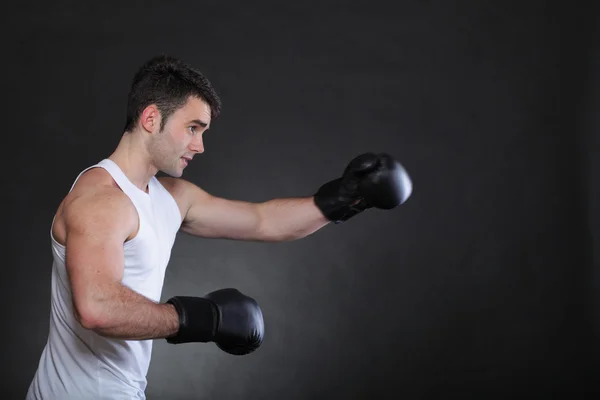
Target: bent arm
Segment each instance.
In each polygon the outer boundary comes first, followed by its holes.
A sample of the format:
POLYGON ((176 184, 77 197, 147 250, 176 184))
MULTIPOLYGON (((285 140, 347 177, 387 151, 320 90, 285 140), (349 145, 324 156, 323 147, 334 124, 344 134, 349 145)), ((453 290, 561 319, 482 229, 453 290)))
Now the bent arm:
POLYGON ((179 325, 178 315, 174 307, 166 304, 158 304, 122 284, 124 265, 123 245, 129 235, 137 229, 137 215, 128 198, 117 188, 106 188, 94 194, 79 196, 66 207, 64 213, 67 231, 66 246, 66 266, 72 291, 75 316, 82 326, 104 336, 130 340, 141 340, 167 337, 177 332, 179 325))
POLYGON ((104 297, 98 305, 100 313, 91 319, 85 320, 83 326, 94 331, 100 335, 113 338, 129 340, 140 340, 166 338, 177 333, 179 326, 179 318, 174 306, 170 304, 158 304, 130 289, 120 284, 105 286, 104 297))

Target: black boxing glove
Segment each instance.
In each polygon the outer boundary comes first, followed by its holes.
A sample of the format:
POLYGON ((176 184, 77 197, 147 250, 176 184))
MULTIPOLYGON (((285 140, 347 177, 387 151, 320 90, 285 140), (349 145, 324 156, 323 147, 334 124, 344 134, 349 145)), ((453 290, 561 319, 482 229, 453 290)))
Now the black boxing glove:
POLYGON ((178 332, 174 335, 166 338, 167 342, 173 344, 196 342, 214 342, 221 350, 234 355, 246 355, 256 350, 262 343, 264 335, 264 324, 262 312, 256 301, 235 289, 228 288, 212 292, 203 297, 176 296, 166 302, 175 306, 178 313, 180 326, 178 332))
POLYGON ((321 186, 314 195, 314 202, 328 220, 339 223, 347 220, 369 208, 376 208, 389 210, 405 202, 410 196, 412 192, 412 182, 404 167, 391 156, 385 153, 365 153, 354 158, 348 165, 340 178, 330 181, 321 186))

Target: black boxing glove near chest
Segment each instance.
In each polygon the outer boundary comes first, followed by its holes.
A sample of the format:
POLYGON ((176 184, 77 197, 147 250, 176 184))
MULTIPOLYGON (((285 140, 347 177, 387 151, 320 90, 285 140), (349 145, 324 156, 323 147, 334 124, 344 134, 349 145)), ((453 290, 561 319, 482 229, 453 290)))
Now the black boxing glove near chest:
POLYGON ((179 329, 176 334, 166 338, 166 341, 171 344, 187 343, 192 342, 209 342, 214 339, 218 328, 219 314, 216 306, 212 301, 199 297, 177 296, 168 300, 166 304, 172 304, 175 308, 179 316, 179 329))

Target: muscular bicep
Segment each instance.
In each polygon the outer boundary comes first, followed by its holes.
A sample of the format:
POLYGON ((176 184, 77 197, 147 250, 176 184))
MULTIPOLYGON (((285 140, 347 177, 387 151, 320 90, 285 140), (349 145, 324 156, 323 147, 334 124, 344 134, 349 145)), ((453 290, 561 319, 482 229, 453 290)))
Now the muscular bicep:
POLYGON ((114 189, 92 196, 82 196, 71 203, 65 211, 66 235, 66 267, 69 278, 76 314, 83 320, 93 324, 98 312, 98 308, 103 300, 103 288, 121 281, 123 274, 124 263, 123 244, 132 231, 133 227, 137 225, 137 217, 132 206, 123 194, 114 189))

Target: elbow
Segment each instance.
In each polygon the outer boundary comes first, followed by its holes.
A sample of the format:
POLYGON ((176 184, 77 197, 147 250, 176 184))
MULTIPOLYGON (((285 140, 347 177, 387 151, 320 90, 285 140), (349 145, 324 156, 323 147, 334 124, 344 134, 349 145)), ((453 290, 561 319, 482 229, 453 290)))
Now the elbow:
POLYGON ((102 328, 105 324, 104 318, 102 316, 98 305, 90 304, 89 302, 75 301, 73 310, 75 318, 80 325, 85 329, 94 331, 102 328))
POLYGON ((89 318, 80 318, 78 321, 83 328, 87 330, 96 331, 100 330, 102 328, 102 324, 97 319, 89 318))

